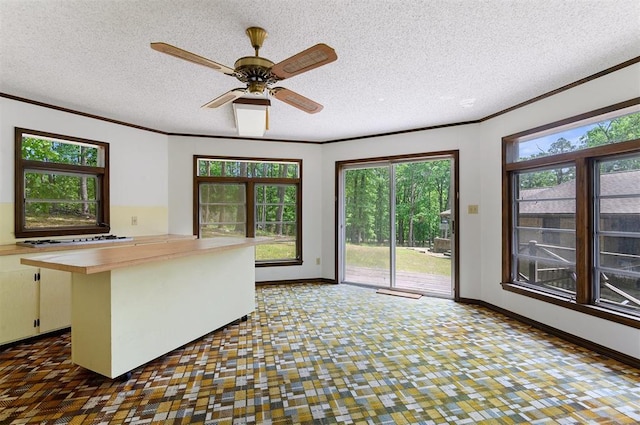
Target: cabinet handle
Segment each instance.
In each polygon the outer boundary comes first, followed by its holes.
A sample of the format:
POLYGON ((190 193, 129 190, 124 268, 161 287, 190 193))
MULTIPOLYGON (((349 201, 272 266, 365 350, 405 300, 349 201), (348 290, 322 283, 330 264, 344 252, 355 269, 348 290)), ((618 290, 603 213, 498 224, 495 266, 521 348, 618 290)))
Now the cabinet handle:
POLYGON ((36 327, 36 324, 37 322, 34 318, 34 322, 33 327, 36 327))

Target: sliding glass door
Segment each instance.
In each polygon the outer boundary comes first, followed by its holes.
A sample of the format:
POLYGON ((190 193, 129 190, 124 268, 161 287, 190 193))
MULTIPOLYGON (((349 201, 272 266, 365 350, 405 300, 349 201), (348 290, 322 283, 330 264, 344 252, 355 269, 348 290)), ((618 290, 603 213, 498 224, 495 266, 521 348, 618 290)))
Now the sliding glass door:
POLYGON ((390 230, 389 226, 390 208, 389 200, 390 180, 390 169, 386 166, 368 167, 364 166, 345 170, 344 178, 344 200, 346 224, 344 228, 344 281, 390 287, 391 249, 389 243, 390 230))
POLYGON ((340 164, 338 169, 340 186, 339 209, 339 281, 417 292, 452 298, 454 294, 454 209, 454 157, 441 156, 340 164))

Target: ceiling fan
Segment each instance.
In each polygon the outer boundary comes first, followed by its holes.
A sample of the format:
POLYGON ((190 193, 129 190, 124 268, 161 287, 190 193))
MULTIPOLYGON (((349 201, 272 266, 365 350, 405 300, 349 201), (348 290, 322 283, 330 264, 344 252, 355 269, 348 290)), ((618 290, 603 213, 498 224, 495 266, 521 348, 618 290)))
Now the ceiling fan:
POLYGON ((161 42, 150 43, 151 48, 160 52, 201 65, 206 66, 224 74, 234 77, 247 86, 233 89, 221 95, 201 107, 218 108, 246 94, 251 94, 259 96, 266 92, 275 98, 294 107, 311 114, 320 112, 324 106, 310 99, 284 87, 273 87, 277 82, 303 73, 337 60, 337 56, 334 50, 326 44, 317 44, 276 64, 269 60, 259 56, 259 51, 268 33, 264 29, 257 27, 250 27, 245 31, 255 51, 255 56, 242 57, 236 61, 233 68, 218 63, 171 45, 161 42))

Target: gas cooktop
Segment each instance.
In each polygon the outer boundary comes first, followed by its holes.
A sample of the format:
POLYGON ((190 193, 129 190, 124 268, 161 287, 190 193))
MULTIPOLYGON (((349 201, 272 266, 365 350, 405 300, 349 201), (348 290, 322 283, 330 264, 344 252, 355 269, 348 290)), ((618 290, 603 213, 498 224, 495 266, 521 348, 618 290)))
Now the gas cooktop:
POLYGON ((37 248, 41 248, 53 246, 62 246, 77 245, 101 243, 111 243, 132 241, 134 238, 112 235, 100 235, 102 236, 80 237, 72 239, 52 239, 28 240, 16 243, 16 245, 37 248))

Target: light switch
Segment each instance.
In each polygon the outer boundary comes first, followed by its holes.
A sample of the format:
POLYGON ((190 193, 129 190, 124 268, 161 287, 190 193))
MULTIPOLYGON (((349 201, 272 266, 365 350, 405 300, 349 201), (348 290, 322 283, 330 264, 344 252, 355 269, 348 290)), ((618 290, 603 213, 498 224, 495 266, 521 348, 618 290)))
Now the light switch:
POLYGON ((478 214, 479 210, 479 206, 477 205, 468 205, 468 214, 478 214))

